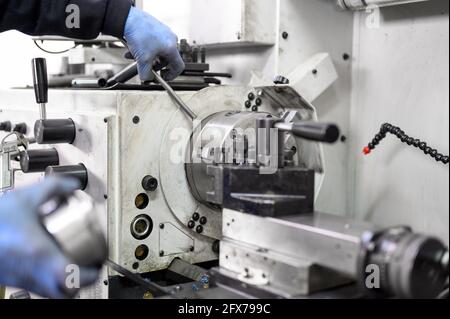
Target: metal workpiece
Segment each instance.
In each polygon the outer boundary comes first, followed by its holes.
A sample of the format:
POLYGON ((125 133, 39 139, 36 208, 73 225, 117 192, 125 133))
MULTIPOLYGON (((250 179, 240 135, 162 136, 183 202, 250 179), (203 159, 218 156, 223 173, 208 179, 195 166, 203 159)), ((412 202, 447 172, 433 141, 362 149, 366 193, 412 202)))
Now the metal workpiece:
POLYGON ((107 247, 105 234, 101 226, 99 217, 93 201, 87 194, 78 193, 68 198, 53 198, 40 207, 40 214, 43 225, 69 259, 80 266, 89 267, 99 267, 103 264, 107 257, 107 247))

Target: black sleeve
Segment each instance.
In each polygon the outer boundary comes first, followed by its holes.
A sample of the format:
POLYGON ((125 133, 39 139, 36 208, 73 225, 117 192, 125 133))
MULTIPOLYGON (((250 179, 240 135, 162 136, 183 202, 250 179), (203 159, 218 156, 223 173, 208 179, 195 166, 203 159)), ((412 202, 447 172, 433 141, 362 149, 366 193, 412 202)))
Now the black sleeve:
POLYGON ((35 36, 42 35, 55 35, 81 39, 92 39, 97 37, 101 33, 121 38, 123 35, 127 17, 132 4, 132 0, 0 0, 0 32, 8 30, 17 30, 27 34, 35 36), (74 7, 79 9, 79 29, 73 22, 72 17, 74 7), (67 21, 72 22, 67 25, 67 21))

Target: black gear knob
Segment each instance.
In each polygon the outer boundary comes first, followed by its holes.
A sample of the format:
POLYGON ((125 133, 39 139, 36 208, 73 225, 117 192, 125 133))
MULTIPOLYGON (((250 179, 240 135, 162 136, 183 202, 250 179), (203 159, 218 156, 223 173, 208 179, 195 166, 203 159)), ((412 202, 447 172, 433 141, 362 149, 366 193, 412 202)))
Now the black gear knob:
POLYGON ((328 123, 308 122, 298 122, 290 123, 280 122, 275 125, 275 127, 281 130, 290 132, 296 136, 307 140, 326 143, 335 143, 339 139, 340 135, 340 130, 337 125, 328 123))
POLYGON ((314 141, 329 143, 335 143, 338 139, 340 135, 340 130, 335 124, 307 122, 309 123, 294 123, 292 131, 293 134, 299 137, 314 141))
POLYGON ((59 157, 58 153, 56 149, 52 148, 53 149, 31 150, 24 151, 20 153, 20 164, 21 170, 25 173, 41 173, 45 171, 47 167, 52 166, 59 165, 59 157))
POLYGON ((85 190, 88 184, 88 172, 86 168, 82 163, 77 165, 65 166, 48 166, 45 171, 45 177, 53 176, 65 178, 70 178, 74 179, 78 181, 80 185, 80 190, 85 190))
POLYGON ((50 120, 39 120, 35 123, 34 132, 37 144, 66 144, 64 143, 72 144, 76 137, 76 126, 72 119, 52 119, 50 120))

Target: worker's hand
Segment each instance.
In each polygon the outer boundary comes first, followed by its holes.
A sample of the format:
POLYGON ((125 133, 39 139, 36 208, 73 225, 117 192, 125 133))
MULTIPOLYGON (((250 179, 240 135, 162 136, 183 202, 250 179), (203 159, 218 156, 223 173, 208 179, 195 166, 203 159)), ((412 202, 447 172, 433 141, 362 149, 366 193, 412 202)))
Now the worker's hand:
POLYGON ((128 47, 133 56, 138 63, 138 69, 140 77, 142 81, 151 81, 154 77, 152 73, 152 69, 156 63, 168 62, 167 67, 168 71, 165 75, 166 80, 172 80, 182 73, 185 67, 184 63, 177 48, 178 40, 176 35, 166 26, 150 15, 132 6, 127 20, 124 33, 124 37, 127 42, 128 47))
MULTIPOLYGON (((50 178, 41 183, 31 187, 6 194, 0 198, 0 285, 8 286, 25 289, 44 297, 55 298, 64 298, 75 295, 78 289, 72 289, 65 283, 70 274, 68 266, 73 264, 61 251, 54 240, 45 230, 38 213, 39 207, 53 197, 71 194, 78 186, 76 181, 50 178)), ((80 287, 94 283, 98 275, 98 269, 86 269, 80 268, 80 287)))

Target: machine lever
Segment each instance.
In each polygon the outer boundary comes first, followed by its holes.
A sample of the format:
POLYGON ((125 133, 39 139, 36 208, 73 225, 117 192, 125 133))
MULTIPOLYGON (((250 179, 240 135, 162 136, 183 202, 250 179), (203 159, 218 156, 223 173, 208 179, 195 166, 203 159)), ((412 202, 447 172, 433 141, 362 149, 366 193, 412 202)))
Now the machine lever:
POLYGON ((275 127, 282 131, 290 132, 296 136, 302 138, 313 141, 329 143, 335 143, 338 139, 340 135, 340 131, 337 125, 333 124, 326 123, 306 122, 300 122, 290 123, 280 122, 275 125, 275 127))
POLYGON ((154 69, 153 71, 152 71, 156 81, 161 84, 161 85, 175 101, 180 108, 191 120, 196 120, 197 116, 184 102, 172 88, 154 69))
POLYGON ((138 274, 133 273, 109 259, 106 260, 106 265, 121 275, 128 279, 145 288, 150 290, 152 292, 161 293, 165 294, 168 292, 161 287, 143 278, 138 274))
POLYGON ((131 79, 138 75, 138 69, 137 62, 134 62, 108 80, 106 86, 110 87, 118 83, 125 83, 131 79))
MULTIPOLYGON (((182 100, 176 93, 168 83, 158 74, 156 70, 157 70, 164 66, 163 65, 156 66, 157 69, 152 71, 155 78, 155 81, 159 83, 169 94, 173 98, 177 104, 181 109, 191 120, 196 120, 197 116, 182 100)), ((134 77, 138 75, 138 67, 137 62, 134 62, 111 78, 107 82, 107 87, 110 87, 118 83, 124 83, 128 81, 134 77)))
MULTIPOLYGON (((70 119, 47 119, 46 106, 48 102, 48 82, 46 62, 45 58, 36 58, 32 60, 32 68, 34 89, 37 103, 39 104, 40 110, 40 119, 35 124, 34 129, 35 139, 38 144, 60 144, 65 143, 72 144, 76 137, 76 127, 74 121, 70 119)), ((26 134, 26 125, 22 125, 25 130, 21 134, 26 134)))
POLYGON ((46 118, 46 103, 48 103, 48 82, 46 62, 45 58, 34 58, 32 62, 33 82, 36 100, 39 105, 40 109, 40 118, 45 121, 46 118))

